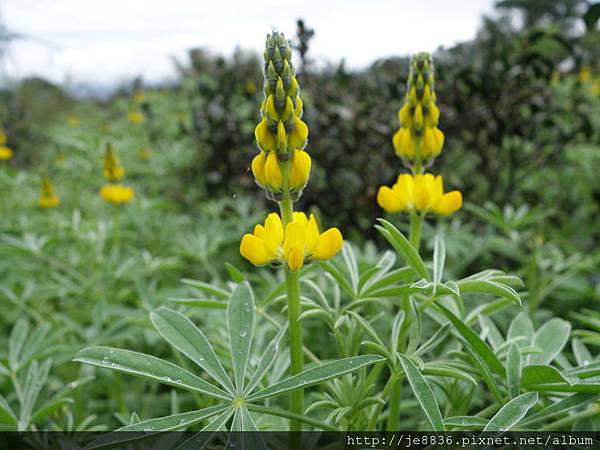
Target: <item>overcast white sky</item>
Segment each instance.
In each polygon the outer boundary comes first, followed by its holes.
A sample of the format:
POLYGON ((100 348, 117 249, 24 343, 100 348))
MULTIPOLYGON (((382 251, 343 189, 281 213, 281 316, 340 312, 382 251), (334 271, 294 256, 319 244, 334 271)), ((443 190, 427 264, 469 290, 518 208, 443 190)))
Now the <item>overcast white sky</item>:
POLYGON ((482 15, 493 12, 493 0, 274 0, 253 1, 243 0, 221 1, 189 0, 2 0, 0 6, 3 21, 9 30, 31 37, 13 42, 4 67, 12 78, 38 74, 57 82, 109 84, 128 79, 140 74, 149 82, 165 79, 174 73, 171 56, 184 58, 189 48, 201 46, 229 55, 237 45, 245 49, 262 50, 265 34, 274 27, 291 37, 295 30, 295 20, 301 17, 317 31, 311 47, 311 56, 319 62, 345 58, 350 67, 361 67, 379 57, 408 54, 417 51, 434 50, 441 45, 448 46, 474 37, 482 15))

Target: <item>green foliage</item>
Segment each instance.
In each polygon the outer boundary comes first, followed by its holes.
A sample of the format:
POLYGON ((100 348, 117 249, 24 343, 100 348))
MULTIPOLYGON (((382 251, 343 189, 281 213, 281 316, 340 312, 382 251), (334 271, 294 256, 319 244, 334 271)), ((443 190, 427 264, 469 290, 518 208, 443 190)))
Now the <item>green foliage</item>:
MULTIPOLYGON (((312 30, 300 22, 296 46, 304 52, 300 79, 314 165, 310 185, 302 199, 306 210, 316 203, 347 238, 339 257, 302 268, 300 322, 304 335, 305 370, 290 376, 285 281, 278 270, 251 268, 239 255, 240 237, 265 217, 248 169, 255 148, 253 133, 259 112, 261 68, 256 55, 238 52, 229 60, 194 49, 188 62, 178 62, 181 79, 169 87, 148 89, 139 105, 125 89, 103 104, 72 100, 55 87, 34 79, 1 93, 0 119, 16 157, 0 166, 0 430, 122 430, 156 432, 160 430, 282 430, 294 419, 310 430, 383 430, 395 422, 405 430, 540 430, 600 429, 600 316, 598 309, 600 125, 597 6, 575 1, 549 10, 536 1, 502 1, 500 18, 485 18, 477 39, 436 53, 437 93, 447 145, 439 160, 447 184, 460 189, 468 202, 462 212, 436 224, 424 222, 420 247, 408 235, 404 217, 382 218, 374 198, 377 187, 397 177, 391 142, 409 65, 404 57, 378 61, 368 68, 349 72, 342 64, 318 70, 307 57, 312 30), (102 150, 107 141, 115 146, 126 169, 125 183, 135 188, 136 200, 118 209, 103 203, 97 194, 102 182, 102 150), (37 208, 40 174, 51 175, 62 204, 54 210, 37 208), (287 393, 305 390, 305 415, 290 413, 287 393), (146 117, 140 125, 128 122, 125 116, 133 106, 146 117), (79 128, 68 128, 66 113, 79 117, 79 128), (523 14, 525 27, 514 27, 515 10, 523 14), (143 147, 151 149, 148 161, 138 158, 143 147)), ((111 433, 94 445, 114 444, 125 436, 111 433)))

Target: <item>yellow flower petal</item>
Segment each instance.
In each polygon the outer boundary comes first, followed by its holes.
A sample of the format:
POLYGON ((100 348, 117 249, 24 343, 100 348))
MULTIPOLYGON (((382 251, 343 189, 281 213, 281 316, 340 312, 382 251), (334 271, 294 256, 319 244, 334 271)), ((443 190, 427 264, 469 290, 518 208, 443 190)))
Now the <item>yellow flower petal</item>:
POLYGON ((317 244, 319 237, 319 232, 318 225, 315 218, 314 214, 311 214, 306 227, 305 237, 306 243, 307 252, 312 253, 314 249, 317 244))
POLYGON ((257 183, 261 186, 265 186, 267 182, 265 174, 265 165, 267 157, 265 153, 261 151, 260 153, 253 158, 251 166, 253 174, 257 183))
POLYGON ((290 173, 290 185, 293 189, 300 190, 307 184, 310 175, 311 165, 311 159, 308 153, 302 150, 296 150, 293 156, 290 173))
POLYGON ((269 131, 267 119, 263 118, 255 128, 255 135, 258 146, 265 152, 270 152, 275 150, 275 138, 273 134, 269 131))
POLYGON ((252 263, 256 265, 264 265, 271 261, 271 255, 264 244, 263 240, 251 234, 245 234, 242 239, 240 245, 240 254, 252 263))
POLYGON ((437 128, 433 128, 432 131, 433 139, 431 145, 430 151, 432 156, 437 156, 441 151, 443 147, 444 141, 444 135, 442 131, 437 128))
POLYGON ((400 152, 397 153, 403 157, 410 158, 414 158, 415 154, 415 144, 410 131, 408 128, 401 128, 400 145, 400 152))
POLYGON ((409 103, 405 103, 402 107, 399 112, 399 121, 402 127, 410 127, 411 125, 411 120, 412 118, 410 112, 410 108, 411 110, 409 103))
POLYGON ((273 95, 269 95, 264 105, 264 108, 266 113, 271 120, 274 121, 278 119, 278 114, 275 108, 273 95))
POLYGON ((304 260, 304 246, 299 243, 295 243, 292 247, 287 257, 288 266, 292 271, 296 271, 302 268, 304 260))
POLYGON ((3 146, 1 146, 0 149, 0 160, 7 160, 13 157, 13 150, 7 147, 3 146))
POLYGON ((279 154, 283 154, 287 153, 288 144, 287 139, 287 135, 283 121, 279 121, 277 125, 277 147, 279 154))
POLYGON ((443 195, 439 202, 435 205, 434 210, 437 213, 441 215, 449 215, 459 210, 462 206, 463 201, 461 192, 456 190, 450 192, 443 195))
POLYGON ((418 103, 415 108, 414 116, 413 117, 415 129, 421 129, 423 126, 423 115, 422 104, 418 103))
POLYGON ((337 254, 341 250, 343 243, 343 239, 340 231, 336 228, 330 228, 318 237, 318 240, 311 254, 311 258, 319 260, 326 260, 331 258, 337 254))
POLYGON ((284 234, 283 225, 279 215, 276 213, 270 213, 265 220, 265 224, 263 238, 265 245, 271 253, 271 258, 275 257, 279 248, 282 243, 284 234))
POLYGON ((423 212, 427 211, 429 206, 430 200, 431 199, 428 179, 422 174, 417 174, 414 178, 414 190, 413 199, 415 207, 420 211, 423 212))
POLYGON ((265 168, 265 174, 266 184, 273 190, 280 190, 282 186, 282 175, 277 156, 273 150, 268 155, 266 159, 265 168))
POLYGON ((308 134, 308 128, 306 124, 302 120, 297 118, 294 122, 294 127, 290 135, 289 144, 292 149, 296 149, 303 150, 307 142, 308 134))
POLYGON ((297 118, 301 119, 303 112, 303 102, 299 95, 296 98, 296 106, 294 111, 297 118))
POLYGON ((305 229, 299 221, 294 220, 288 223, 285 228, 285 235, 282 247, 283 249, 284 256, 287 260, 290 253, 293 248, 296 244, 300 242, 304 242, 304 231, 305 229))
POLYGON ((397 212, 403 209, 404 206, 400 198, 396 195, 392 189, 386 186, 381 186, 378 191, 377 198, 377 202, 381 208, 388 212, 397 212))

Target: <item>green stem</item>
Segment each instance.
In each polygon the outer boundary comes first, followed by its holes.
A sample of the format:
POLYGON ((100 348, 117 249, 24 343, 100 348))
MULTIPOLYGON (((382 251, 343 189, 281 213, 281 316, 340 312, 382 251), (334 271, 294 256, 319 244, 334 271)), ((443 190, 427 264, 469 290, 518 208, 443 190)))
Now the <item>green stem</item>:
POLYGON ((412 211, 410 218, 410 227, 409 240, 418 252, 420 245, 421 229, 423 221, 423 217, 424 216, 412 211))
MULTIPOLYGON (((285 275, 288 302, 289 340, 291 362, 290 367, 292 376, 301 372, 303 369, 303 352, 302 329, 299 318, 301 313, 300 292, 300 273, 297 271, 292 271, 286 268, 285 275)), ((304 412, 304 391, 301 389, 290 392, 290 410, 294 415, 302 416, 304 412)), ((293 220, 293 204, 291 198, 287 197, 279 203, 284 227, 293 220)), ((290 431, 302 431, 302 423, 295 418, 290 418, 290 431)))
MULTIPOLYGON (((403 376, 398 376, 393 382, 391 395, 389 401, 389 408, 387 424, 387 431, 390 432, 398 431, 398 424, 403 380, 403 376)), ((416 250, 419 251, 420 243, 421 229, 424 216, 413 211, 410 216, 410 225, 409 240, 416 250)), ((405 312, 405 323, 407 327, 410 323, 409 317, 410 309, 410 304, 407 297, 403 301, 405 312)), ((400 333, 399 340, 397 347, 399 351, 403 351, 404 345, 404 338, 407 328, 405 328, 403 333, 400 333)))
POLYGON ((113 237, 114 241, 113 243, 115 252, 118 256, 120 252, 121 228, 121 206, 117 205, 115 208, 113 237))
POLYGON ((389 407, 387 427, 387 431, 390 432, 398 431, 398 420, 399 416, 402 386, 403 377, 398 377, 396 381, 394 382, 389 402, 389 407))

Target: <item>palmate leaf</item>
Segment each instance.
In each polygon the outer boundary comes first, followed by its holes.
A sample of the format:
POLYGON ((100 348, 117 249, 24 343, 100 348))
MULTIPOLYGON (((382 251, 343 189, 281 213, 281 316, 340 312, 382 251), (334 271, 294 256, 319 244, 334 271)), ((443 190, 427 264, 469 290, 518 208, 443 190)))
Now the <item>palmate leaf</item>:
POLYGON ((261 380, 266 374, 275 361, 277 355, 279 351, 279 346, 281 339, 288 328, 283 326, 264 351, 254 373, 244 389, 244 393, 247 394, 253 391, 260 382, 261 380))
POLYGON ((433 431, 444 431, 444 421, 439 406, 432 390, 424 377, 419 370, 414 364, 410 358, 403 354, 398 354, 402 367, 416 398, 420 405, 433 431))
POLYGON ((254 325, 255 303, 253 293, 248 283, 244 282, 236 286, 229 300, 227 310, 227 320, 229 335, 229 340, 234 372, 235 384, 238 392, 243 391, 246 368, 249 359, 254 330, 254 325))
POLYGON ((174 449, 177 450, 203 450, 211 443, 217 431, 221 429, 229 420, 236 410, 230 407, 215 418, 205 427, 197 433, 174 449))
POLYGON ((39 395, 47 380, 52 364, 52 360, 48 359, 39 366, 36 360, 30 364, 28 369, 23 390, 23 398, 20 412, 18 425, 19 431, 24 431, 29 425, 31 418, 33 409, 39 395))
POLYGON ((104 435, 87 445, 84 449, 88 450, 105 447, 110 447, 128 442, 147 438, 163 431, 179 430, 203 421, 227 410, 230 405, 219 405, 195 411, 142 421, 118 429, 110 433, 104 435), (142 434, 137 434, 133 432, 144 433, 142 434))
POLYGON ((10 368, 14 371, 18 370, 20 361, 21 353, 29 332, 29 324, 26 319, 19 319, 12 329, 9 341, 8 359, 10 368))
POLYGON ((203 333, 187 317, 180 313, 165 307, 161 307, 150 313, 150 319, 161 336, 177 349, 187 356, 195 363, 209 374, 222 386, 230 393, 235 393, 235 389, 231 381, 217 357, 210 343, 203 333))
POLYGON ((16 426, 17 422, 17 419, 14 413, 2 395, 0 395, 0 424, 6 424, 12 426, 16 426))
POLYGON ((131 351, 106 347, 95 346, 86 348, 77 354, 73 360, 86 363, 152 379, 168 385, 199 392, 211 397, 226 400, 230 400, 232 396, 193 374, 171 363, 155 357, 131 351))
POLYGON ((376 355, 363 355, 354 357, 340 359, 307 369, 300 373, 292 376, 248 396, 247 401, 252 402, 265 398, 274 396, 293 391, 297 389, 303 389, 341 375, 352 372, 358 369, 385 360, 381 357, 376 355))
POLYGON ((536 403, 538 399, 538 392, 529 392, 520 395, 509 402, 500 409, 490 420, 483 430, 484 432, 488 431, 492 432, 497 431, 505 431, 509 430, 521 420, 536 403))

